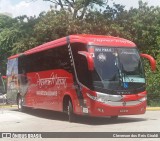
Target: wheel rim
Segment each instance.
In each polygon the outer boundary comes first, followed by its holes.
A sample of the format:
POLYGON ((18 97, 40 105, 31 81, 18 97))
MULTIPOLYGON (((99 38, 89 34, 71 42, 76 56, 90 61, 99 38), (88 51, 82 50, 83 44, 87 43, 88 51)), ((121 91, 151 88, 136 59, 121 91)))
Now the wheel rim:
MULTIPOLYGON (((71 107, 70 107, 70 104, 68 104, 68 108, 67 108, 68 109, 68 114, 70 116, 71 113, 71 107)), ((70 103, 70 102, 69 102, 70 103)))
POLYGON ((21 109, 22 107, 22 101, 20 97, 19 96, 18 103, 18 108, 21 109))
POLYGON ((68 117, 70 122, 72 122, 73 118, 72 120, 73 116, 73 112, 72 105, 71 101, 69 101, 68 106, 68 117))

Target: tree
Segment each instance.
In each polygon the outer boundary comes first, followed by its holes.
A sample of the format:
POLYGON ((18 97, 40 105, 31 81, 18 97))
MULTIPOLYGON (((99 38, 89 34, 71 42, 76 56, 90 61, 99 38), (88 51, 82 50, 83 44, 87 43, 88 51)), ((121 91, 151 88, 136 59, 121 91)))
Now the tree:
POLYGON ((57 6, 59 6, 61 10, 65 11, 69 11, 72 15, 73 19, 77 18, 82 19, 83 19, 88 10, 93 7, 93 5, 103 6, 108 3, 108 0, 42 0, 44 1, 48 1, 56 5, 57 6))
POLYGON ((11 49, 12 54, 16 54, 27 50, 34 47, 34 46, 38 45, 35 37, 34 28, 35 24, 40 20, 40 18, 32 17, 27 17, 25 14, 24 16, 20 16, 15 18, 18 22, 19 26, 18 27, 18 31, 19 31, 21 36, 19 36, 19 37, 16 41, 12 46, 12 51, 11 49))
POLYGON ((1 29, 0 36, 0 71, 3 75, 4 74, 6 73, 6 66, 7 58, 11 55, 19 53, 35 46, 36 44, 37 43, 33 33, 33 27, 36 22, 36 19, 33 17, 22 16, 14 18, 9 17, 4 15, 0 15, 0 31, 1 29))
POLYGON ((16 27, 17 22, 16 20, 11 18, 11 17, 4 15, 0 15, 0 32, 1 30, 0 35, 0 72, 3 74, 5 74, 6 65, 6 61, 7 57, 11 54, 11 51, 13 43, 17 40, 19 35, 19 31, 17 29, 17 25, 16 27))

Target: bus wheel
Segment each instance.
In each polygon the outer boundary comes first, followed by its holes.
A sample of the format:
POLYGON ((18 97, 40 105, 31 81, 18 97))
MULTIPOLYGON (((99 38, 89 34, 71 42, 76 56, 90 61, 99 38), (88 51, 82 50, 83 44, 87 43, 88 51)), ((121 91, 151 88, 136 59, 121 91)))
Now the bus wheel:
POLYGON ((111 119, 114 120, 118 119, 118 116, 111 116, 111 119))
POLYGON ((17 101, 18 106, 18 110, 21 112, 25 111, 25 107, 21 104, 23 103, 22 98, 20 95, 18 98, 18 103, 17 101))
POLYGON ((73 111, 73 108, 71 100, 69 100, 68 105, 68 114, 69 122, 73 122, 75 119, 75 115, 73 111))

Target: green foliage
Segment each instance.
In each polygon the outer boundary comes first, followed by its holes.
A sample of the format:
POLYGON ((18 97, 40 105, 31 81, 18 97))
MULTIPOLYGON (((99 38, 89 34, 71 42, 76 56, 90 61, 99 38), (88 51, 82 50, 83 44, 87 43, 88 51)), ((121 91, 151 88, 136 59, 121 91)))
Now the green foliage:
POLYGON ((145 72, 146 76, 147 83, 148 99, 148 104, 154 106, 160 106, 160 53, 158 56, 157 54, 157 59, 156 66, 157 64, 157 69, 154 73, 150 71, 151 70, 147 68, 150 68, 149 63, 145 61, 145 66, 146 74, 145 72))
POLYGON ((4 74, 6 66, 6 62, 7 56, 8 56, 12 53, 9 51, 11 51, 13 43, 17 41, 19 34, 19 33, 16 27, 16 23, 15 19, 13 19, 9 17, 4 15, 0 15, 0 61, 1 59, 0 63, 0 67, 1 65, 0 70, 2 74, 4 74))
POLYGON ((123 5, 115 4, 111 7, 105 4, 108 0, 74 0, 76 1, 68 0, 44 0, 46 1, 50 1, 53 3, 57 3, 61 8, 54 9, 53 6, 47 13, 43 12, 37 17, 31 17, 23 16, 12 18, 0 14, 0 71, 5 75, 7 57, 11 55, 19 53, 49 41, 62 37, 73 34, 92 34, 109 35, 122 37, 130 40, 136 43, 140 51, 141 52, 150 54, 156 59, 157 63, 157 69, 155 73, 153 73, 150 71, 148 62, 144 61, 147 81, 148 100, 148 104, 153 105, 151 104, 160 103, 160 7, 149 6, 141 1, 139 1, 139 8, 131 8, 126 11, 123 5), (93 8, 94 4, 101 6, 104 8, 93 8))
POLYGON ((48 1, 53 3, 56 7, 59 6, 62 11, 68 11, 74 20, 76 18, 83 19, 85 15, 88 11, 90 9, 92 9, 93 5, 104 6, 107 2, 108 4, 108 0, 45 0, 43 1, 48 1))

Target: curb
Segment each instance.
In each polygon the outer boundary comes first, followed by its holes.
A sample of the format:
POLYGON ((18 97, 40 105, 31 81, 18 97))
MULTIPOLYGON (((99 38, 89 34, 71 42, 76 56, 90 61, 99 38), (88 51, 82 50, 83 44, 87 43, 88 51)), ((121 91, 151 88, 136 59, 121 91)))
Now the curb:
POLYGON ((17 107, 17 105, 0 105, 0 108, 12 108, 17 107))
POLYGON ((146 110, 149 111, 159 111, 160 109, 160 107, 147 107, 146 110))

